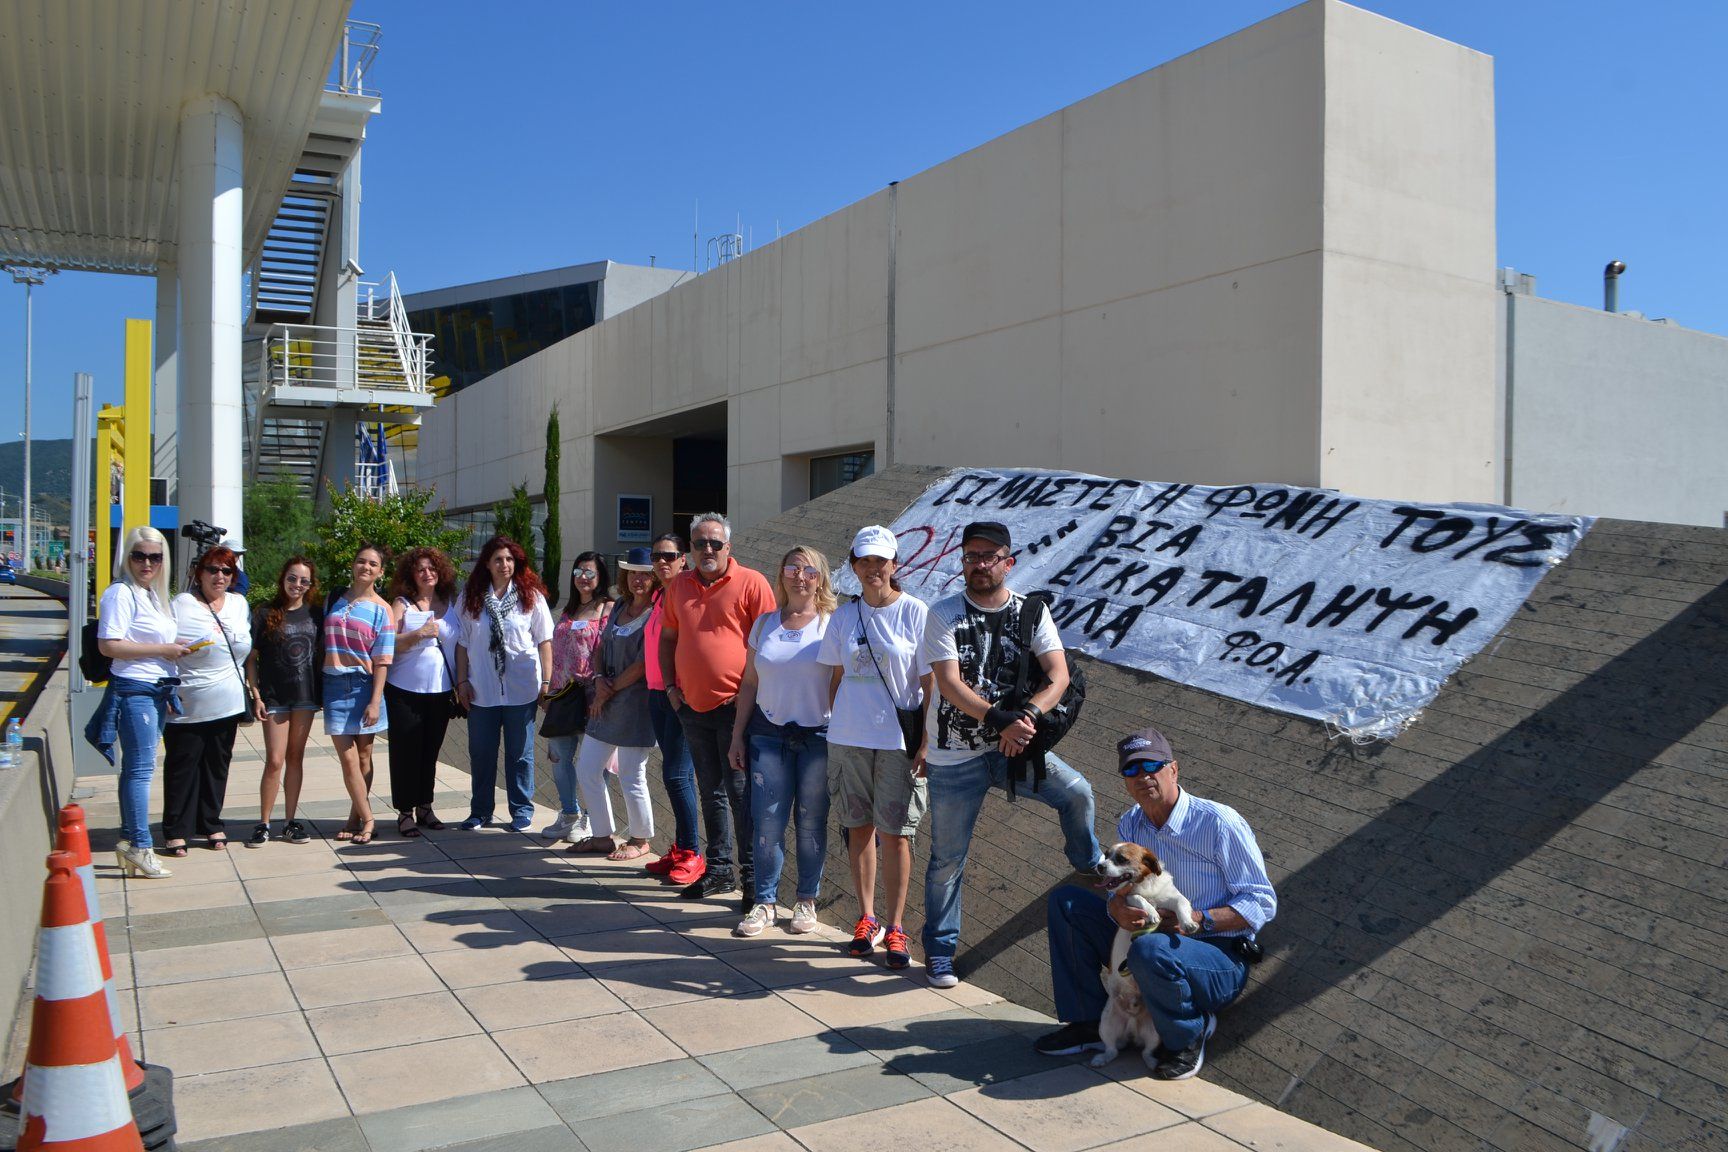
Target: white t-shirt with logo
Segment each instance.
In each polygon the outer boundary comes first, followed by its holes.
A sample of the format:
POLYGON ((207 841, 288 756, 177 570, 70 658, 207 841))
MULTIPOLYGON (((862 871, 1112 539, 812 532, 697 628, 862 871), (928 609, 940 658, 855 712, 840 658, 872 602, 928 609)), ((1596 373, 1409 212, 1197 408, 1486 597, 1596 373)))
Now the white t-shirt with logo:
MULTIPOLYGON (((1002 607, 992 610, 981 608, 962 593, 937 601, 930 609, 921 656, 931 665, 941 661, 958 661, 962 678, 984 699, 993 704, 1012 690, 1019 651, 1019 618, 1027 600, 1014 593, 1002 607)), ((937 690, 927 715, 929 765, 961 764, 997 747, 999 735, 948 702, 937 690)), ((1032 634, 1032 658, 1064 649, 1059 633, 1040 600, 1032 603, 1040 618, 1032 634)))
POLYGON ((830 621, 818 658, 822 664, 842 668, 843 674, 829 722, 828 742, 876 750, 905 750, 895 707, 912 708, 920 706, 920 680, 930 669, 920 655, 929 607, 916 597, 903 593, 889 605, 876 610, 858 598, 840 607, 830 621))
MULTIPOLYGON (((755 702, 770 722, 777 725, 794 724, 809 728, 820 728, 828 722, 831 669, 817 660, 831 617, 820 614, 800 628, 784 628, 779 610, 761 615, 752 627, 748 642, 753 653, 758 685, 755 702)), ((747 716, 738 722, 747 723, 747 716)))
POLYGON ((249 606, 237 592, 226 593, 219 613, 214 612, 210 604, 187 591, 176 596, 171 605, 178 628, 175 639, 182 645, 203 645, 178 661, 182 714, 168 717, 171 724, 189 724, 223 719, 241 714, 247 709, 242 671, 252 649, 249 606))

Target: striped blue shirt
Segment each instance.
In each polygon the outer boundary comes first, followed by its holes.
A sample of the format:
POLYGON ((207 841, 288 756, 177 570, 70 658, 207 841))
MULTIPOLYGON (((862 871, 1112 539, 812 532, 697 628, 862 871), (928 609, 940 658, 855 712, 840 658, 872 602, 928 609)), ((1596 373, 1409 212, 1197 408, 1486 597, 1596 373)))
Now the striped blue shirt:
POLYGON ((1256 933, 1276 915, 1277 900, 1253 832, 1245 820, 1233 808, 1181 792, 1165 826, 1159 830, 1138 806, 1129 808, 1118 821, 1118 840, 1136 843, 1155 852, 1180 891, 1190 900, 1197 912, 1228 905, 1245 918, 1256 933))

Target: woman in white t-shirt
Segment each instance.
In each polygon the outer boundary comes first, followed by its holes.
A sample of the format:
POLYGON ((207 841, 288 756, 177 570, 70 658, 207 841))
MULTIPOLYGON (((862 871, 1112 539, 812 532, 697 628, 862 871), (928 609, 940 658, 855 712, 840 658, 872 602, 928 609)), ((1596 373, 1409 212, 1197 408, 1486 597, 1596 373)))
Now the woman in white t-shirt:
POLYGON ((459 612, 456 671, 458 699, 471 710, 467 722, 472 793, 470 816, 459 826, 466 831, 482 828, 493 819, 499 740, 504 744, 506 787, 513 831, 523 832, 531 827, 534 784, 534 735, 537 705, 551 688, 553 622, 544 585, 532 568, 521 545, 507 537, 495 536, 484 545, 464 589, 459 612))
POLYGON ((784 861, 784 834, 790 818, 796 813, 797 879, 790 932, 807 934, 817 926, 816 908, 826 853, 829 805, 827 727, 830 713, 832 671, 817 659, 837 603, 826 558, 814 548, 798 546, 785 554, 775 586, 778 609, 757 618, 747 637, 746 663, 737 699, 738 717, 729 752, 733 767, 749 771, 752 820, 756 842, 753 905, 733 934, 754 937, 776 921, 778 892, 784 861))
POLYGON ((885 965, 902 969, 910 964, 909 941, 902 927, 911 863, 911 842, 927 804, 924 765, 928 741, 920 736, 916 747, 908 748, 896 710, 920 710, 934 689, 931 670, 920 655, 928 609, 926 603, 900 590, 897 580, 897 540, 888 528, 872 525, 856 533, 849 560, 863 593, 834 613, 818 659, 832 668, 832 707, 828 736, 832 777, 841 826, 848 830, 849 856, 862 910, 849 949, 854 956, 868 957, 879 943, 885 944, 885 965), (887 918, 875 915, 874 889, 878 864, 878 838, 887 918))
POLYGON ((398 811, 398 833, 405 838, 420 837, 422 828, 436 831, 445 827, 432 808, 438 758, 452 712, 456 615, 454 602, 456 570, 446 555, 434 546, 412 547, 398 560, 390 590, 396 635, 393 659, 386 674, 385 695, 388 718, 388 755, 393 807, 398 811))
POLYGON ((202 836, 213 851, 228 847, 221 814, 238 721, 250 710, 243 669, 252 649, 249 608, 242 596, 230 590, 238 570, 238 558, 232 550, 218 545, 195 560, 188 578, 193 590, 179 594, 172 602, 178 640, 187 650, 179 659, 181 714, 170 718, 165 729, 164 856, 185 856, 190 835, 202 836))
POLYGON ((116 851, 118 864, 127 876, 157 878, 172 876, 154 853, 149 818, 149 793, 161 731, 169 712, 180 708, 176 660, 187 651, 176 639, 177 628, 168 603, 170 550, 165 537, 153 527, 141 526, 130 529, 114 559, 113 581, 100 598, 97 626, 98 650, 114 662, 102 700, 86 729, 86 739, 113 764, 113 745, 118 741, 121 751, 119 793, 122 837, 116 851))

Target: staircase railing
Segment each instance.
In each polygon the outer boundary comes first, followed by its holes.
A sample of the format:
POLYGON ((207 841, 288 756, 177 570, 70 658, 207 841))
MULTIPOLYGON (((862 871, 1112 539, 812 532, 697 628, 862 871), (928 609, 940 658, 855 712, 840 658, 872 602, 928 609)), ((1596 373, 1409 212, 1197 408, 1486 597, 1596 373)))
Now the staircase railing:
POLYGON ((327 388, 334 392, 356 389, 414 395, 428 395, 426 369, 431 335, 369 327, 346 330, 328 326, 281 324, 272 326, 260 346, 260 384, 265 392, 283 386, 327 388), (351 371, 352 379, 342 379, 351 371))
POLYGON ((343 39, 332 62, 330 75, 325 86, 326 91, 350 95, 379 96, 378 90, 366 87, 367 74, 378 53, 383 29, 378 24, 349 19, 345 23, 343 39))

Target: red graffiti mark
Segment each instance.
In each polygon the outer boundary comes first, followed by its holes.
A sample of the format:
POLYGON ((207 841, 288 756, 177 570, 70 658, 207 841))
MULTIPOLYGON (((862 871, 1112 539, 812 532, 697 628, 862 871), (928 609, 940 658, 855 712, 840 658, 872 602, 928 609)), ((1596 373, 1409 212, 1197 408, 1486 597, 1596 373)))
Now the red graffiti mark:
MULTIPOLYGON (((939 577, 938 566, 947 556, 959 553, 963 542, 960 538, 961 525, 950 525, 946 536, 939 546, 932 548, 936 540, 936 531, 932 526, 923 525, 906 528, 896 533, 897 540, 919 533, 923 533, 923 539, 916 550, 901 563, 898 573, 903 581, 917 584, 921 587, 929 584, 933 577, 939 577)), ((949 574, 941 583, 940 587, 952 581, 956 574, 949 574)))

